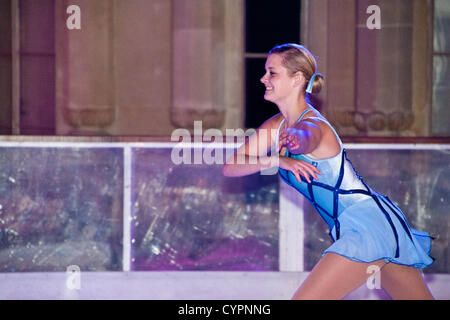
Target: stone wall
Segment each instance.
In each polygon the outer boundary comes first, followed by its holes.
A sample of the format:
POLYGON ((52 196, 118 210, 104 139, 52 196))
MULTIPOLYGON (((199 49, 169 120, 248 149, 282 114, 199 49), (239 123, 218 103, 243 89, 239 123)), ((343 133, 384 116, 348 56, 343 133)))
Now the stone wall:
MULTIPOLYGON (((194 120, 203 120, 203 128, 241 127, 242 97, 239 82, 243 82, 241 49, 242 2, 183 0, 133 0, 129 1, 111 0, 91 1, 79 0, 69 2, 80 6, 82 18, 81 30, 56 29, 57 111, 57 134, 66 135, 88 134, 97 135, 170 135, 175 128, 182 127, 191 128, 194 120)), ((67 1, 56 1, 56 17, 58 26, 65 25, 67 1)))

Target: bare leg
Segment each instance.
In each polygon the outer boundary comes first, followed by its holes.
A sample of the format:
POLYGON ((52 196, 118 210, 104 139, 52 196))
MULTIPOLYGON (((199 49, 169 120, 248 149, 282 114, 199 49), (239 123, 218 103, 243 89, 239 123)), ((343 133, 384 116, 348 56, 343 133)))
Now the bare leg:
POLYGON ((368 270, 369 266, 376 265, 381 269, 385 264, 383 259, 370 263, 356 262, 334 253, 326 253, 314 268, 292 298, 298 300, 302 299, 311 300, 328 299, 330 300, 341 299, 364 283, 372 274, 368 270))
POLYGON ((393 263, 388 263, 381 271, 381 285, 393 299, 406 300, 427 300, 434 299, 427 287, 418 269, 410 266, 406 266, 393 263))

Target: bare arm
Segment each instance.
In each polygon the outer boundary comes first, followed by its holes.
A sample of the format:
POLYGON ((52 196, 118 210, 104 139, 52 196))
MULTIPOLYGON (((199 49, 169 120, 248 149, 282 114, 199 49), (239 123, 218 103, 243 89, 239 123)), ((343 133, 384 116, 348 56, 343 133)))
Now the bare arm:
POLYGON ((225 176, 243 176, 252 174, 278 165, 278 155, 267 156, 269 149, 276 138, 277 125, 279 122, 279 115, 276 115, 263 123, 252 136, 246 138, 244 144, 224 163, 222 171, 225 176))
POLYGON ((223 167, 223 174, 226 176, 243 176, 252 174, 268 168, 279 167, 292 172, 300 182, 300 175, 304 176, 307 181, 310 182, 310 175, 317 180, 317 174, 321 174, 319 170, 308 162, 278 155, 278 151, 270 156, 266 156, 277 135, 277 130, 280 119, 276 116, 266 121, 251 137, 249 137, 246 141, 226 162, 223 167))

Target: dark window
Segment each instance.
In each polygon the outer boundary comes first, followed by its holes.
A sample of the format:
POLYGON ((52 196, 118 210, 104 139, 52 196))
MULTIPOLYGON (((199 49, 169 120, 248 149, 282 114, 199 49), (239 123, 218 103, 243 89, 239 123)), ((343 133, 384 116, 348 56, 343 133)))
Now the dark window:
POLYGON ((248 58, 246 62, 246 111, 245 126, 248 128, 257 128, 267 119, 279 112, 278 108, 274 103, 264 100, 265 86, 260 82, 260 78, 264 75, 266 58, 248 58))
POLYGON ((301 1, 286 1, 280 2, 272 0, 246 0, 246 70, 246 88, 245 92, 246 98, 246 109, 245 124, 246 128, 257 128, 267 119, 279 112, 276 105, 264 100, 264 85, 259 81, 266 71, 264 67, 268 51, 276 45, 287 43, 300 43, 300 27, 301 1))
POLYGON ((266 53, 275 45, 290 42, 298 43, 300 39, 300 22, 301 0, 296 1, 254 0, 246 0, 246 52, 251 53, 266 53))

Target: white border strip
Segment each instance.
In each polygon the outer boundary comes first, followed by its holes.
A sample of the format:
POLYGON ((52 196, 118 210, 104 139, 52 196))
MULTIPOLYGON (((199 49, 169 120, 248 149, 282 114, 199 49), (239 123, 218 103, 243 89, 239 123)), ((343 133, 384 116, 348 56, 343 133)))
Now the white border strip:
MULTIPOLYGON (((0 147, 13 147, 34 148, 38 147, 45 148, 124 148, 128 147, 133 148, 171 148, 175 147, 182 148, 200 148, 204 147, 213 148, 233 148, 241 146, 243 143, 203 142, 28 142, 6 141, 0 141, 0 147)), ((378 150, 382 149, 389 150, 443 150, 450 149, 450 144, 426 144, 420 143, 416 144, 412 143, 408 144, 384 143, 383 144, 367 143, 348 143, 343 146, 348 149, 357 149, 378 150)))
POLYGON ((412 144, 397 144, 393 143, 391 144, 379 144, 357 143, 347 143, 349 144, 344 144, 344 148, 351 149, 355 149, 378 150, 382 149, 389 150, 443 150, 450 149, 450 144, 416 144, 410 143, 412 144))
POLYGON ((132 220, 131 213, 131 186, 132 156, 131 147, 127 146, 124 149, 124 163, 123 167, 124 169, 123 186, 124 190, 123 201, 123 261, 123 271, 130 271, 131 259, 131 224, 132 220))

